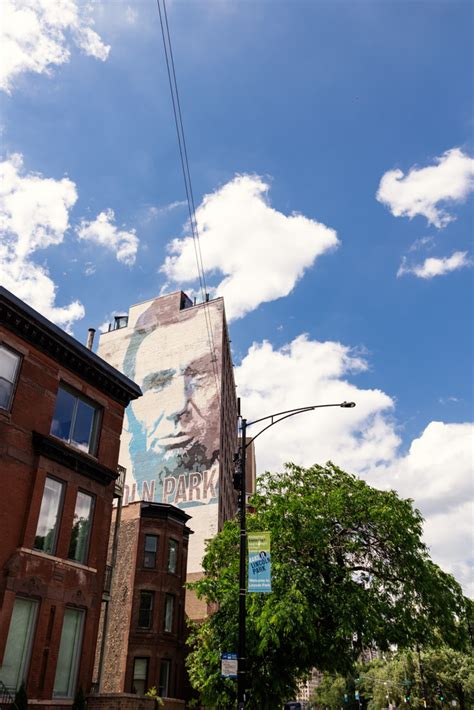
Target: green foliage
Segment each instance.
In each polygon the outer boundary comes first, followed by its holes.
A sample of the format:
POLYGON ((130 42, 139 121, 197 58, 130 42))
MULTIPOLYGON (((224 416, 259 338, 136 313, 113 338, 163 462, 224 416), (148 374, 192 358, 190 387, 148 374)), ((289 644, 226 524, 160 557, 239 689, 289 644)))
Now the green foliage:
MULTIPOLYGON (((399 648, 434 641, 440 633, 447 643, 464 644, 465 633, 457 621, 466 612, 460 585, 432 562, 422 541, 422 517, 409 500, 400 499, 394 491, 380 491, 329 463, 324 467, 316 465, 308 469, 287 465, 285 472, 278 476, 267 473, 259 481, 258 492, 250 502, 256 511, 248 516, 248 530, 253 531, 270 531, 272 540, 272 593, 247 595, 247 660, 249 691, 248 708, 276 708, 287 698, 295 697, 297 682, 312 668, 345 675, 351 670, 362 649, 374 645, 383 650, 396 643, 399 648)), ((188 668, 191 682, 206 706, 232 707, 235 700, 235 681, 220 677, 220 653, 237 649, 238 625, 238 580, 239 534, 238 520, 227 522, 222 532, 209 542, 203 564, 207 577, 189 586, 217 610, 204 623, 191 629, 188 668)))
POLYGON ((450 707, 452 701, 456 701, 457 709, 462 710, 474 702, 474 665, 472 655, 466 652, 456 650, 444 645, 418 652, 411 651, 402 652, 384 660, 377 660, 366 666, 361 672, 361 687, 370 699, 369 710, 377 710, 388 705, 388 702, 398 705, 403 704, 406 689, 409 688, 410 698, 410 706, 415 709, 425 707, 424 700, 430 708, 450 707), (437 697, 436 687, 442 687, 446 702, 442 704, 437 697))
POLYGON ((26 689, 25 682, 23 681, 20 686, 15 695, 15 699, 14 700, 18 710, 27 710, 28 706, 28 699, 26 689))
POLYGON ((324 710, 326 707, 329 710, 339 710, 345 705, 344 696, 348 690, 346 679, 341 676, 333 676, 329 674, 324 674, 320 684, 315 690, 310 700, 310 705, 318 710, 324 710))
POLYGON ((82 687, 79 687, 77 691, 75 696, 73 705, 71 710, 86 710, 87 704, 85 696, 82 687))
POLYGON ((150 688, 149 688, 147 692, 145 693, 145 697, 154 698, 155 700, 155 706, 158 707, 163 707, 164 703, 162 699, 158 694, 157 688, 154 686, 150 688))

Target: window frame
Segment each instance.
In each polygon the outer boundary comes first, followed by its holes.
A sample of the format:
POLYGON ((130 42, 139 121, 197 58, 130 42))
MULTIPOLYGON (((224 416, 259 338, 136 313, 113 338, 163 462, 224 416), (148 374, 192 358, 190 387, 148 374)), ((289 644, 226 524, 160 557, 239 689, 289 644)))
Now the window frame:
POLYGON ((168 694, 170 690, 171 668, 171 659, 167 658, 162 658, 160 662, 160 668, 159 681, 158 692, 160 697, 170 697, 168 694), (162 674, 163 668, 167 668, 166 679, 166 688, 162 683, 162 674), (166 695, 165 691, 166 689, 166 695))
POLYGON ((59 538, 59 531, 61 526, 67 485, 66 482, 54 476, 48 475, 45 476, 40 508, 36 526, 35 538, 33 542, 33 550, 44 554, 48 554, 54 556, 56 555, 58 538, 59 538), (54 536, 50 551, 37 547, 36 546, 36 539, 41 516, 41 510, 44 498, 44 494, 46 486, 46 482, 48 479, 60 484, 61 486, 61 491, 58 506, 54 536))
POLYGON ((167 633, 173 633, 174 622, 175 612, 175 595, 170 593, 166 593, 165 596, 164 610, 163 627, 163 631, 167 633), (168 612, 167 614, 168 606, 168 602, 171 601, 171 622, 168 629, 167 621, 168 619, 168 612))
POLYGON ((151 534, 145 533, 144 537, 143 552, 143 569, 156 569, 157 558, 158 554, 159 544, 159 535, 155 534, 151 534), (147 538, 153 538, 156 542, 156 549, 153 551, 148 551, 146 548, 147 538), (147 564, 147 555, 154 555, 154 560, 152 565, 147 564))
POLYGON ((26 681, 29 673, 32 651, 34 643, 40 603, 38 599, 27 597, 20 595, 16 595, 14 602, 6 641, 4 657, 4 663, 7 655, 10 631, 13 627, 13 618, 17 601, 27 602, 30 606, 30 617, 28 620, 27 632, 25 636, 25 642, 22 649, 20 664, 17 675, 17 683, 16 687, 6 686, 9 691, 15 693, 18 689, 23 681, 26 681))
POLYGON ((82 564, 87 565, 90 548, 90 543, 92 535, 96 502, 96 496, 88 491, 78 488, 76 495, 76 499, 71 530, 71 535, 68 550, 68 560, 82 564), (70 551, 74 526, 74 519, 76 515, 76 508, 79 494, 85 495, 91 499, 90 515, 89 520, 89 525, 86 543, 84 547, 84 554, 83 559, 79 560, 70 556, 70 551))
MULTIPOLYGON (((132 675, 132 679, 131 692, 138 695, 135 684, 136 677, 135 674, 135 664, 137 660, 146 662, 146 673, 144 681, 145 681, 144 685, 145 689, 144 692, 148 691, 147 690, 148 680, 149 674, 150 658, 143 656, 137 656, 133 658, 132 675)), ((138 679, 141 680, 143 679, 138 679)))
POLYGON ((11 353, 17 357, 17 363, 14 375, 14 378, 12 382, 1 377, 0 378, 4 380, 12 386, 8 403, 6 407, 0 406, 0 412, 10 413, 11 411, 18 384, 20 371, 23 360, 23 355, 13 348, 5 343, 4 341, 0 341, 0 349, 3 348, 11 353))
POLYGON ((170 574, 177 574, 178 565, 178 561, 179 543, 176 539, 172 538, 168 538, 168 545, 167 568, 167 572, 170 574), (174 567, 172 570, 170 566, 171 552, 174 544, 175 546, 175 554, 174 567))
POLYGON ((154 602, 155 592, 151 590, 139 590, 139 605, 138 610, 137 629, 143 631, 150 631, 153 626, 153 614, 155 605, 154 602), (148 612, 149 616, 149 624, 146 626, 142 626, 140 623, 140 616, 142 612, 148 612), (142 609, 142 599, 144 595, 148 595, 151 600, 150 609, 142 609))
POLYGON ((59 440, 90 456, 97 457, 99 438, 101 428, 103 407, 97 402, 68 384, 65 380, 60 380, 56 394, 56 402, 50 429, 50 434, 59 440), (72 412, 68 438, 64 438, 53 433, 52 429, 58 396, 61 390, 75 398, 74 406, 72 412), (72 438, 76 424, 78 407, 80 401, 92 408, 94 413, 89 442, 88 451, 83 451, 77 443, 72 438))
POLYGON ((62 657, 61 650, 61 646, 63 637, 64 625, 64 620, 67 611, 72 611, 80 614, 80 622, 78 634, 75 638, 75 643, 72 656, 72 662, 68 682, 67 694, 62 694, 55 690, 58 670, 58 662, 56 666, 52 695, 53 699, 73 699, 77 688, 78 674, 82 653, 86 615, 85 609, 71 606, 65 606, 58 652, 58 660, 62 657))

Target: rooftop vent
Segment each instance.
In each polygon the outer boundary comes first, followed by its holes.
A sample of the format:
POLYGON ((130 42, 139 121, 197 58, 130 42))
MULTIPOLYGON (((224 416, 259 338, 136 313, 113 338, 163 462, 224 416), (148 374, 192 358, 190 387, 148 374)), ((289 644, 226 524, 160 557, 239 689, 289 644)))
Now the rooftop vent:
POLYGON ((117 330, 128 327, 128 315, 117 315, 119 316, 114 316, 114 323, 109 325, 109 333, 110 331, 111 330, 117 330))

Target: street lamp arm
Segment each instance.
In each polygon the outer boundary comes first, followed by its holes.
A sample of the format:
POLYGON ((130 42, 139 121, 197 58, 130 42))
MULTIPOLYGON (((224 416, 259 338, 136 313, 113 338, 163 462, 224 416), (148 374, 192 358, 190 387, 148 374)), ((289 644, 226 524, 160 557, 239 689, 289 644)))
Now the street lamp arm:
POLYGON ((266 416, 250 422, 246 422, 246 428, 253 425, 270 419, 270 423, 261 430, 245 444, 245 448, 251 445, 258 436, 276 424, 288 418, 298 414, 314 410, 318 408, 336 407, 349 408, 355 407, 355 402, 344 402, 340 403, 317 405, 309 405, 305 407, 301 407, 283 411, 266 416), (278 420, 274 418, 279 417, 278 420))

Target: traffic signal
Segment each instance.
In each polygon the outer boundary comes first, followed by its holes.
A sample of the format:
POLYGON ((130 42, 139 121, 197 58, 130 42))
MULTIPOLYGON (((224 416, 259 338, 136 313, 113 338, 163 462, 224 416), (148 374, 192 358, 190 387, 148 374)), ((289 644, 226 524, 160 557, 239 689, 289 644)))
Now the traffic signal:
POLYGON ((443 703, 445 700, 445 696, 444 692, 440 686, 439 685, 436 689, 437 697, 439 701, 443 703))
POLYGON ((409 691, 406 691, 405 694, 405 703, 409 704, 411 701, 411 695, 409 691))

